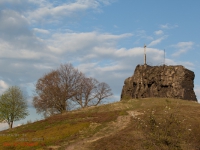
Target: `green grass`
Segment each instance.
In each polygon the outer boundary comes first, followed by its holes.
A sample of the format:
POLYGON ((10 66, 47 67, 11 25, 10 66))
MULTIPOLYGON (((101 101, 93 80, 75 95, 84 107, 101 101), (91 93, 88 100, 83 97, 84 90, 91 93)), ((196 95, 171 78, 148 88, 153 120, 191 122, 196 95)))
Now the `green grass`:
POLYGON ((116 120, 119 115, 124 115, 127 113, 121 110, 105 111, 104 107, 99 106, 99 107, 90 108, 71 112, 67 112, 63 114, 53 116, 44 120, 38 121, 33 123, 29 123, 25 125, 11 129, 12 130, 7 130, 0 132, 0 149, 17 149, 21 150, 26 149, 44 149, 49 146, 54 145, 58 145, 62 146, 62 143, 69 143, 72 141, 77 140, 78 137, 82 136, 83 138, 90 136, 96 132, 103 128, 106 123, 113 120, 116 120), (91 131, 89 129, 91 123, 96 123, 101 124, 95 130, 91 131), (86 132, 81 132, 82 131, 88 131, 86 132))

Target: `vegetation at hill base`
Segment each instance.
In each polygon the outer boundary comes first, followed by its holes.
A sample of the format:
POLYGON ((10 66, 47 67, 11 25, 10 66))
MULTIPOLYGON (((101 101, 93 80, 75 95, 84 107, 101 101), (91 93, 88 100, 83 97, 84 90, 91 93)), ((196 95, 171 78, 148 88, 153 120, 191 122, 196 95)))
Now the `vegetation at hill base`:
POLYGON ((11 86, 13 87, 9 87, 0 97, 0 123, 3 122, 8 123, 10 129, 12 128, 13 124, 14 121, 18 121, 25 118, 29 113, 28 114, 28 109, 27 100, 26 100, 24 95, 20 88, 16 86, 11 86))
POLYGON ((123 101, 80 109, 60 114, 54 115, 46 119, 23 125, 10 130, 0 131, 0 149, 5 150, 44 150, 48 149, 67 150, 71 149, 78 150, 117 150, 115 149, 132 150, 136 149, 143 150, 149 149, 152 150, 160 149, 167 150, 196 150, 200 149, 200 106, 197 102, 183 100, 163 98, 147 98, 143 99, 131 99, 127 101, 123 101))

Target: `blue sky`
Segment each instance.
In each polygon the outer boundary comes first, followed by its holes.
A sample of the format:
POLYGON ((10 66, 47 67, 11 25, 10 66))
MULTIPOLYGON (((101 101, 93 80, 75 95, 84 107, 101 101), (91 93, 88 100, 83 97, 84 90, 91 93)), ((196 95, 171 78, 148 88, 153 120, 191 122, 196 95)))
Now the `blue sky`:
MULTIPOLYGON (((147 44, 147 62, 151 65, 159 65, 163 64, 163 51, 165 48, 166 54, 166 65, 182 65, 195 72, 194 90, 200 102, 200 63, 199 59, 200 55, 200 21, 199 17, 200 11, 200 0, 194 0, 177 1, 169 0, 168 1, 154 0, 73 0, 0 0, 0 93, 3 93, 9 86, 16 85, 21 87, 28 98, 30 115, 24 120, 16 122, 15 126, 30 120, 34 121, 41 118, 35 111, 31 104, 35 84, 39 78, 53 69, 58 68, 61 63, 71 63, 77 68, 88 76, 95 77, 97 80, 108 83, 111 87, 114 95, 108 102, 119 101, 124 80, 133 74, 136 64, 143 64, 143 45, 147 44)), ((8 124, 0 124, 0 129, 5 129, 8 124)))

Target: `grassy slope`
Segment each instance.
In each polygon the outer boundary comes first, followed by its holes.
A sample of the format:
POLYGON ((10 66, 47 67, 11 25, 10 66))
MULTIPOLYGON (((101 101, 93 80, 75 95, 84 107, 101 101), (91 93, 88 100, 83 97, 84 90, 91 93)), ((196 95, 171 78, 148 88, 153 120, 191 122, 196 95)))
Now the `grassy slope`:
MULTIPOLYGON (((10 150, 15 149, 36 149, 41 150, 46 149, 50 149, 50 146, 54 146, 54 148, 63 149, 74 143, 76 144, 83 139, 89 139, 101 132, 103 134, 109 133, 109 131, 102 132, 104 128, 111 129, 107 128, 111 122, 116 121, 118 117, 128 115, 127 111, 132 111, 142 113, 138 116, 131 116, 131 120, 127 126, 121 130, 114 132, 114 127, 111 135, 100 138, 90 143, 85 149, 103 150, 107 149, 111 150, 122 149, 183 149, 200 149, 200 105, 194 102, 174 99, 166 99, 150 98, 148 99, 141 99, 115 103, 69 112, 51 117, 45 120, 39 121, 18 127, 13 129, 0 132, 0 149, 6 149, 10 150)), ((83 150, 84 145, 81 146, 83 150)))

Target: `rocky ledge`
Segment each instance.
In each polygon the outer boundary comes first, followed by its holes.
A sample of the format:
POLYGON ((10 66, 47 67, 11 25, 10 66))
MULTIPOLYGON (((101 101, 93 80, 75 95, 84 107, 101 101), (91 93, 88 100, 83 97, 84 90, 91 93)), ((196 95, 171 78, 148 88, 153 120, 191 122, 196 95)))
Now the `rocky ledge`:
POLYGON ((167 65, 160 66, 138 65, 135 70, 133 76, 128 78, 125 80, 121 95, 121 100, 126 100, 132 98, 140 98, 155 97, 159 97, 174 98, 188 100, 197 101, 197 99, 195 93, 193 89, 194 85, 193 81, 195 76, 193 71, 191 71, 180 65, 176 66, 165 66, 167 65))

